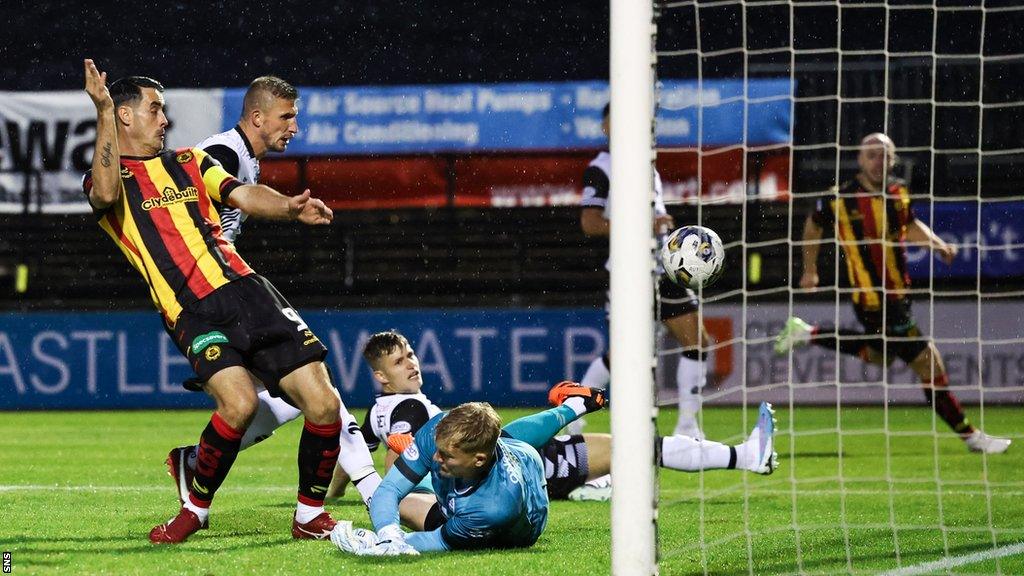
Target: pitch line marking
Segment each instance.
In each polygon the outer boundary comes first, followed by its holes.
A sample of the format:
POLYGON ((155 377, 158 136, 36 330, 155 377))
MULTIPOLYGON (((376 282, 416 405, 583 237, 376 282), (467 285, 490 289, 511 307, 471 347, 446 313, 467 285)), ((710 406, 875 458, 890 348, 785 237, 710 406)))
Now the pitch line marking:
POLYGON ((879 574, 879 576, 913 576, 930 573, 940 570, 946 570, 961 566, 1024 553, 1024 541, 1016 544, 1008 545, 985 551, 961 556, 957 556, 897 569, 879 574))
MULTIPOLYGON (((148 492, 153 491, 158 492, 171 491, 170 487, 151 485, 127 486, 81 485, 61 485, 57 484, 51 485, 0 485, 0 493, 26 491, 57 491, 80 492, 148 492)), ((253 486, 251 487, 236 487, 231 492, 274 492, 290 490, 294 491, 294 486, 253 486)))

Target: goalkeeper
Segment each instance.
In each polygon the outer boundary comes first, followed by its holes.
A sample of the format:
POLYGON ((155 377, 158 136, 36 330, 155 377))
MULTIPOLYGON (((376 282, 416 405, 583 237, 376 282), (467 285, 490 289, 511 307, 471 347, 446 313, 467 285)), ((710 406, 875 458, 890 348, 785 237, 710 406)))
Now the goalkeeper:
POLYGON ((376 532, 353 530, 350 522, 339 523, 331 535, 332 541, 345 551, 361 555, 391 555, 463 549, 528 547, 536 542, 546 526, 548 506, 544 468, 538 450, 564 426, 585 413, 601 409, 607 403, 603 391, 563 382, 551 393, 561 403, 558 407, 514 421, 502 429, 500 417, 489 404, 476 402, 463 404, 449 412, 435 415, 416 433, 414 440, 403 452, 376 491, 370 505, 370 513, 376 532), (438 524, 406 536, 399 527, 399 503, 429 474, 443 515, 438 524))

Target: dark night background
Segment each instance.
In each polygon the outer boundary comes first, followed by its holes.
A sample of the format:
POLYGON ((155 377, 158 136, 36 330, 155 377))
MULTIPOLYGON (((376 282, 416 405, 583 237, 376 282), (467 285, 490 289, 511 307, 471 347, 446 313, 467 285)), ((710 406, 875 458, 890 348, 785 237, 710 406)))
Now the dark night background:
MULTIPOLYGON (((1024 160, 1017 150, 1024 141, 1022 106, 976 106, 1024 101, 1024 11, 992 12, 1012 1, 987 2, 988 14, 974 8, 953 12, 942 8, 981 5, 969 0, 937 2, 940 9, 900 9, 916 2, 890 1, 888 10, 865 2, 843 2, 841 7, 748 1, 745 15, 739 4, 701 3, 699 22, 692 1, 659 5, 658 76, 680 78, 794 77, 797 81, 793 156, 794 192, 823 190, 854 169, 852 146, 867 132, 886 130, 905 151, 901 169, 916 189, 942 196, 1019 196, 1024 179, 1024 160), (946 154, 943 149, 1010 150, 1007 154, 980 155, 971 150, 946 154), (706 56, 668 54, 700 48, 706 56)), ((277 74, 300 86, 425 84, 607 79, 609 4, 594 1, 418 2, 340 3, 317 1, 276 3, 236 1, 84 4, 75 2, 0 3, 0 19, 7 24, 0 42, 0 90, 80 89, 82 57, 91 57, 113 78, 129 74, 151 75, 170 87, 245 86, 255 75, 277 74)), ((263 223, 250 225, 238 246, 257 269, 269 266, 292 277, 281 289, 309 304, 354 305, 594 304, 604 300, 600 250, 579 233, 575 208, 469 210, 446 209, 340 213, 332 229, 313 231, 263 223), (381 265, 382 251, 356 250, 355 240, 423 247, 381 265), (336 272, 342 261, 371 272, 342 280, 336 272), (485 237, 481 246, 465 239, 485 237), (390 279, 388 270, 404 270, 390 279)), ((0 261, 31 252, 37 270, 51 270, 34 282, 36 293, 14 299, 5 286, 0 296, 3 308, 87 306, 115 295, 144 309, 149 304, 143 288, 86 217, 1 217, 0 261), (59 272, 81 260, 58 263, 60 254, 40 254, 27 248, 68 233, 97 246, 90 265, 97 283, 77 286, 67 298, 74 275, 59 272)), ((798 199, 793 206, 748 201, 745 221, 736 205, 704 208, 705 222, 727 237, 756 239, 784 238, 805 213, 806 202, 798 199)), ((767 269, 761 288, 791 283, 792 270, 767 269)), ((740 287, 742 266, 731 266, 722 289, 740 287)), ((678 221, 693 218, 693 207, 674 207, 678 221)), ((787 258, 785 246, 764 255, 787 258)))

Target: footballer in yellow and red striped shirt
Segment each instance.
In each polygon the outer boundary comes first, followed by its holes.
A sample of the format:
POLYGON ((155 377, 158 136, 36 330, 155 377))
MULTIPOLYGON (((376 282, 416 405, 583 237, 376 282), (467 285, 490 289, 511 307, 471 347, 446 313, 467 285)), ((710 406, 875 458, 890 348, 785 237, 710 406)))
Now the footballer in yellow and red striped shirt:
MULTIPOLYGON (((222 237, 218 212, 213 202, 225 203, 231 191, 243 185, 200 149, 164 150, 151 158, 122 156, 120 175, 122 194, 118 202, 96 213, 99 224, 118 246, 133 266, 148 282, 154 302, 162 312, 169 326, 173 327, 184 306, 200 300, 227 283, 252 274, 252 269, 237 253, 233 245, 222 237)), ((83 180, 84 191, 88 196, 93 184, 90 170, 83 180)))
POLYGON ((241 183, 199 149, 163 150, 167 120, 164 110, 163 85, 147 77, 126 77, 106 87, 106 75, 99 72, 92 60, 84 60, 85 88, 97 110, 97 134, 92 169, 83 179, 83 187, 99 223, 148 284, 153 300, 163 315, 168 331, 218 406, 199 438, 196 470, 177 516, 152 528, 148 538, 155 543, 179 543, 206 526, 212 500, 236 458, 243 434, 257 411, 256 378, 272 394, 300 406, 306 419, 298 450, 299 477, 298 502, 291 531, 294 538, 326 538, 336 523, 323 508, 323 500, 338 456, 342 414, 347 414, 323 362, 327 349, 272 284, 254 272, 222 236, 215 203, 230 205, 258 218, 297 220, 309 225, 330 224, 334 213, 308 191, 290 198, 262 185, 241 183))
POLYGON ((854 312, 864 331, 843 329, 823 324, 813 326, 796 317, 790 318, 776 340, 775 352, 783 355, 795 346, 809 343, 842 353, 854 355, 874 364, 890 364, 895 357, 904 361, 920 379, 926 400, 951 429, 959 433, 972 452, 1003 453, 1011 443, 1009 439, 986 435, 968 421, 955 395, 948 389, 949 379, 941 355, 932 339, 921 333, 912 315, 906 257, 906 243, 927 246, 947 264, 951 264, 957 253, 957 248, 941 239, 925 224, 914 217, 910 195, 906 183, 889 175, 896 162, 895 145, 886 134, 872 133, 862 139, 858 157, 859 171, 854 179, 841 185, 831 197, 819 200, 816 209, 804 222, 803 271, 799 286, 809 290, 818 286, 817 259, 824 230, 834 231, 838 255, 845 260, 846 275, 839 278, 840 284, 852 289, 854 312))

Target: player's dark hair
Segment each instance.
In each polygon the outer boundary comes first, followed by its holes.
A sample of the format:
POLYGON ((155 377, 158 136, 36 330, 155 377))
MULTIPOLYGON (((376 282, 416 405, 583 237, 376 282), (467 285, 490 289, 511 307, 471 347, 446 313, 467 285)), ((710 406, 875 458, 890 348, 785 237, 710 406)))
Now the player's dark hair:
POLYGON ((400 333, 396 330, 390 330, 373 334, 368 340, 363 352, 363 357, 374 370, 378 369, 378 364, 381 359, 398 349, 409 346, 408 340, 400 333))
POLYGON ((157 81, 151 78, 142 76, 128 76, 117 80, 108 87, 115 109, 124 104, 135 105, 142 97, 142 88, 152 88, 162 93, 165 89, 163 85, 157 81))
POLYGON ((276 76, 261 76, 251 82, 243 100, 243 116, 255 109, 262 109, 272 103, 273 99, 296 100, 299 96, 297 89, 286 81, 276 76))
POLYGON ((609 117, 610 113, 610 102, 604 106, 602 113, 602 117, 603 119, 607 119, 609 117))

